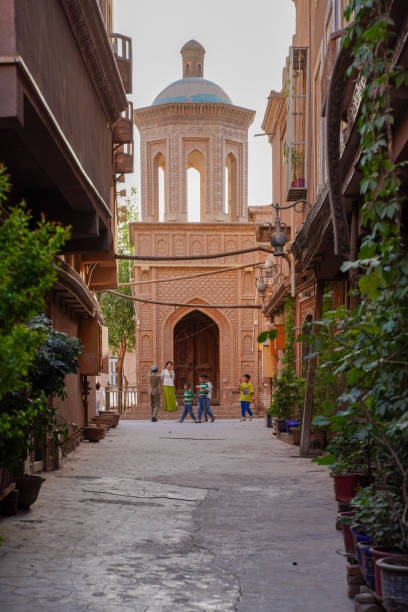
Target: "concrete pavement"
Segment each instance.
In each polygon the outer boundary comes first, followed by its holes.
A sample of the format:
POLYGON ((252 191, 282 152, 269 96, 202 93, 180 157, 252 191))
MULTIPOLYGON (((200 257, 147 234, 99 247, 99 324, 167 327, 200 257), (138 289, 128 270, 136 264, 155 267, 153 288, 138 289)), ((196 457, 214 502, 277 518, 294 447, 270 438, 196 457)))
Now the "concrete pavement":
POLYGON ((274 439, 261 419, 250 422, 222 421, 206 424, 124 421, 101 442, 95 445, 85 442, 67 458, 61 471, 46 474, 47 480, 32 510, 1 521, 0 534, 6 541, 0 548, 0 609, 9 612, 81 612, 87 610, 102 612, 196 612, 200 611, 275 612, 351 612, 353 607, 346 594, 344 559, 335 552, 342 548, 341 536, 334 528, 336 507, 327 470, 296 456, 297 449, 274 439))

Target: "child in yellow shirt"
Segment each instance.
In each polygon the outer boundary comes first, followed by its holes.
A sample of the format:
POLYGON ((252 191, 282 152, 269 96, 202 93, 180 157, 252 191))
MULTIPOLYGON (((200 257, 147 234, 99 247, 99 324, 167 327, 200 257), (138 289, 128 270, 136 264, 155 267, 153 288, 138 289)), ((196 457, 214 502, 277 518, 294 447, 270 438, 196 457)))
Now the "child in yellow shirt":
POLYGON ((251 402, 253 402, 254 390, 253 386, 250 382, 250 378, 251 378, 249 374, 244 374, 241 380, 241 384, 239 386, 240 400, 241 408, 241 412, 242 416, 241 421, 246 421, 246 412, 248 412, 250 420, 254 417, 250 407, 251 402))

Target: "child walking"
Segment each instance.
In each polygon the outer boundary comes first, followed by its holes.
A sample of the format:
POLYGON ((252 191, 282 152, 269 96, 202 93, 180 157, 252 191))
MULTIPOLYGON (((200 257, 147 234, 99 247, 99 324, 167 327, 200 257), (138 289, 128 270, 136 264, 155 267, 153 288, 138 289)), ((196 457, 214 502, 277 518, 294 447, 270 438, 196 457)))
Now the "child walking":
POLYGON ((209 386, 206 380, 205 375, 200 375, 199 378, 200 383, 197 388, 199 389, 198 406, 197 423, 201 423, 201 419, 203 412, 208 414, 211 418, 211 422, 214 422, 215 417, 211 410, 209 406, 208 398, 209 386))
POLYGON ((181 424, 189 413, 191 417, 196 424, 196 418, 193 410, 192 403, 195 394, 191 390, 191 385, 187 382, 184 386, 184 409, 180 420, 181 424))
MULTIPOLYGON (((206 408, 204 412, 204 421, 208 423, 208 417, 210 405, 210 402, 212 398, 212 394, 213 386, 209 379, 209 375, 205 374, 203 376, 208 385, 207 404, 206 408)), ((211 422, 212 422, 216 419, 214 415, 211 422)))
POLYGON ((246 421, 246 411, 249 415, 251 421, 253 416, 250 406, 251 402, 253 402, 254 390, 252 385, 250 382, 250 378, 251 378, 249 374, 244 374, 241 380, 241 384, 239 386, 240 399, 241 409, 241 421, 246 421))

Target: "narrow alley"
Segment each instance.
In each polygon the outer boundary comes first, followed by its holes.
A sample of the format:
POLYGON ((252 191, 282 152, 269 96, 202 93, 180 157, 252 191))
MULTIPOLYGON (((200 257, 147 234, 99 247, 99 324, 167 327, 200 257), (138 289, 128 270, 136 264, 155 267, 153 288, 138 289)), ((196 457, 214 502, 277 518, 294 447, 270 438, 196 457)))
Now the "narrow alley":
POLYGON ((335 552, 342 548, 341 535, 334 528, 336 508, 327 470, 297 456, 298 449, 274 439, 261 419, 252 422, 224 421, 199 426, 189 423, 124 421, 99 444, 84 443, 67 457, 61 470, 47 474, 40 498, 30 511, 1 521, 0 533, 6 540, 0 548, 1 610, 9 612, 80 612, 87 610, 102 612, 194 612, 198 611, 281 612, 348 612, 353 608, 346 595, 344 559, 335 552))

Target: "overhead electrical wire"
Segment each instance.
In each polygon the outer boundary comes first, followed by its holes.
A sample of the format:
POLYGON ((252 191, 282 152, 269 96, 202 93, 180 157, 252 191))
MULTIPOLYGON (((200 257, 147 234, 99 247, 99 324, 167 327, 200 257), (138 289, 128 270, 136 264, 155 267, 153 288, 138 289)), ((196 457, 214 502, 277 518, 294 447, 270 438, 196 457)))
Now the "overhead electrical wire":
POLYGON ((225 268, 217 270, 213 270, 189 275, 170 277, 140 281, 131 281, 127 282, 119 283, 119 286, 133 286, 147 284, 166 282, 188 279, 209 275, 217 274, 225 272, 243 269, 249 267, 255 267, 261 265, 265 262, 253 262, 255 263, 250 263, 239 266, 225 268))
POLYGON ((174 256, 131 255, 119 254, 114 255, 115 259, 149 261, 178 261, 193 260, 214 259, 222 257, 226 257, 260 251, 271 254, 275 253, 273 251, 264 247, 259 246, 245 249, 214 254, 198 255, 174 256))
POLYGON ((126 299, 139 302, 158 305, 164 305, 182 307, 208 308, 227 309, 240 309, 238 308, 247 309, 261 309, 261 304, 218 304, 188 303, 170 302, 166 302, 131 296, 112 290, 105 290, 104 293, 108 293, 126 299))

